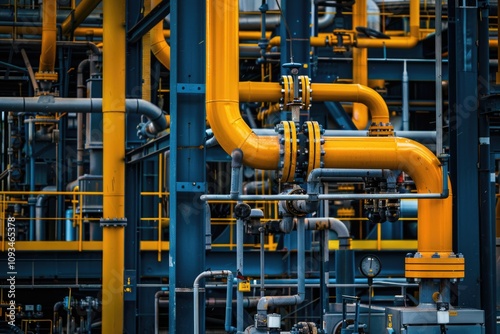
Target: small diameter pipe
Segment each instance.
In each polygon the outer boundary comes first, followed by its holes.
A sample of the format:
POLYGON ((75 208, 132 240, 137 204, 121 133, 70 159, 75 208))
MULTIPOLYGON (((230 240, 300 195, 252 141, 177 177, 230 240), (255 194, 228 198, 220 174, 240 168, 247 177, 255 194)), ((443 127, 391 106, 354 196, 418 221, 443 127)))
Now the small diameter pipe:
POLYGON ((297 220, 297 274, 298 278, 297 287, 297 294, 290 296, 274 296, 264 297, 260 299, 257 305, 257 313, 263 315, 267 315, 268 307, 298 305, 304 301, 305 295, 305 225, 306 225, 303 217, 299 217, 297 220))
POLYGON ((318 230, 316 231, 325 230, 329 230, 334 232, 337 234, 339 241, 339 249, 350 249, 350 242, 351 238, 349 230, 343 222, 335 218, 327 217, 322 218, 305 218, 305 225, 306 229, 311 230, 318 230))
POLYGON ((409 79, 407 69, 407 63, 405 60, 404 63, 402 77, 402 119, 403 131, 408 131, 409 129, 409 79))
POLYGON ((218 270, 216 271, 205 271, 199 274, 195 279, 193 284, 194 324, 194 334, 200 334, 199 313, 199 284, 200 280, 206 277, 221 276, 227 276, 227 292, 226 299, 225 332, 232 333, 236 332, 236 328, 231 326, 232 304, 233 275, 231 271, 227 270, 218 270))
POLYGON ((155 292, 154 310, 155 308, 155 317, 154 334, 159 334, 159 303, 160 297, 169 295, 169 291, 162 290, 155 292))
MULTIPOLYGON (((38 97, 12 97, 0 99, 0 110, 4 111, 27 112, 41 113, 52 112, 58 112, 62 113, 66 112, 83 113, 101 113, 103 105, 101 98, 56 98, 50 95, 43 95, 38 97)), ((168 124, 165 116, 160 108, 153 104, 147 101, 139 99, 126 99, 126 113, 143 114, 149 119, 149 123, 143 128, 143 132, 147 132, 150 134, 156 134, 168 128, 168 124)))

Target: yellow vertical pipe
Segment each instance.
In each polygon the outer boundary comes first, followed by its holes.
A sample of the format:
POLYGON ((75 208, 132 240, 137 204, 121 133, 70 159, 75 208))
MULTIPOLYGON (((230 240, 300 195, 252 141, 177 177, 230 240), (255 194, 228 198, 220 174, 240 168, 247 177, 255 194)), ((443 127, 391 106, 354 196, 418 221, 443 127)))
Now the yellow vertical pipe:
POLYGON ((206 54, 206 103, 207 117, 214 134, 222 147, 227 152, 232 152, 235 148, 239 148, 245 152, 243 161, 246 165, 263 169, 276 169, 279 159, 279 144, 277 136, 258 136, 250 129, 241 116, 239 108, 239 45, 238 34, 239 24, 238 19, 239 11, 238 0, 227 0, 215 1, 207 0, 206 43, 207 47, 206 54))
MULTIPOLYGON (((366 48, 360 48, 354 47, 352 51, 353 61, 352 67, 353 75, 353 83, 367 86, 368 82, 368 69, 367 65, 368 55, 367 57, 368 51, 366 48)), ((352 13, 353 29, 359 26, 363 27, 367 27, 367 5, 366 0, 357 0, 353 6, 352 13)), ((366 129, 368 122, 368 109, 366 105, 355 102, 353 103, 352 120, 357 129, 366 129)))
MULTIPOLYGON (((103 0, 103 99, 102 103, 103 119, 103 221, 116 219, 120 220, 124 219, 124 213, 125 167, 124 163, 125 151, 125 65, 126 45, 125 16, 125 0, 103 0)), ((124 227, 103 226, 103 250, 102 333, 123 333, 123 310, 124 240, 124 227)))
POLYGON ((38 72, 35 75, 37 80, 53 82, 57 80, 57 73, 54 73, 56 53, 57 29, 56 24, 57 8, 57 4, 56 0, 44 0, 42 6, 42 35, 40 59, 38 72))
MULTIPOLYGON (((499 85, 500 83, 500 49, 498 46, 499 44, 500 46, 500 13, 497 13, 497 41, 496 39, 497 44, 497 54, 498 62, 496 76, 496 84, 499 85)), ((491 46, 491 40, 490 42, 490 48, 491 46)))

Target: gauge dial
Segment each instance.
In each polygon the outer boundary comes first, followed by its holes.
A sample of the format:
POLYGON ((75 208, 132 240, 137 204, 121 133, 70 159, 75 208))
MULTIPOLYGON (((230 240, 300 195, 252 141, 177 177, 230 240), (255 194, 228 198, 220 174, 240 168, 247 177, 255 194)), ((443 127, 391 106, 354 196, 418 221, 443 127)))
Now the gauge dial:
POLYGON ((372 278, 376 277, 380 272, 381 270, 381 263, 379 258, 374 255, 366 255, 361 259, 360 266, 359 268, 361 272, 365 277, 372 278))

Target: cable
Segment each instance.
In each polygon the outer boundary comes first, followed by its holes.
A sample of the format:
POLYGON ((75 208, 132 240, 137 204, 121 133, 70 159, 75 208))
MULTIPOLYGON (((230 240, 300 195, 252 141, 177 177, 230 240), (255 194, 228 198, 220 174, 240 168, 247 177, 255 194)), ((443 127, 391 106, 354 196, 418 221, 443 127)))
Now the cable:
POLYGON ((290 41, 290 62, 293 63, 293 54, 292 41, 293 41, 291 33, 289 27, 287 23, 280 5, 278 0, 275 0, 279 10, 282 22, 284 23, 288 37, 290 41))

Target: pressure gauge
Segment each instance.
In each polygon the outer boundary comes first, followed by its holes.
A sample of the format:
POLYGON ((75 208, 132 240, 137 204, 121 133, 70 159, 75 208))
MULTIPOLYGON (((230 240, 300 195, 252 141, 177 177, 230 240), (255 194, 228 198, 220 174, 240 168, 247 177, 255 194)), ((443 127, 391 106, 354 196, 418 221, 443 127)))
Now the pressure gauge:
POLYGON ((365 255, 361 260, 359 268, 361 273, 366 277, 370 279, 372 279, 378 275, 380 273, 381 269, 381 264, 380 260, 377 256, 373 255, 365 255))

